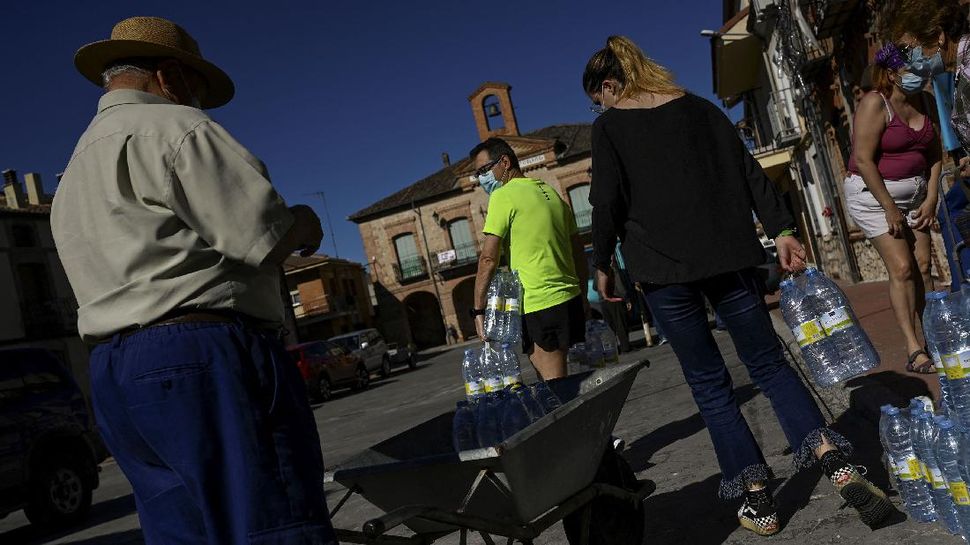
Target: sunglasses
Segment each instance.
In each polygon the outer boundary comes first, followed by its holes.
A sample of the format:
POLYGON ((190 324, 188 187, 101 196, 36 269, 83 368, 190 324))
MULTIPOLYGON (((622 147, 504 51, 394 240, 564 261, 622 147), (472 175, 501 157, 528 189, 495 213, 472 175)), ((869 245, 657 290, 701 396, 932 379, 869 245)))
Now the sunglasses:
POLYGON ((476 176, 483 176, 497 164, 504 156, 500 156, 499 158, 479 168, 475 172, 476 176))

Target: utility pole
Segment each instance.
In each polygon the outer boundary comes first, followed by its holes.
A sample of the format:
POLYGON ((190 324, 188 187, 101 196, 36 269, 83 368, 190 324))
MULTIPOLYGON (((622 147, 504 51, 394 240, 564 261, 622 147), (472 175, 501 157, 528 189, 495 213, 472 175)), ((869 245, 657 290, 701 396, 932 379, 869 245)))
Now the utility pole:
POLYGON ((309 194, 320 197, 323 203, 326 221, 328 229, 331 234, 332 242, 334 249, 334 257, 339 258, 339 253, 334 230, 332 225, 324 191, 318 191, 309 194))
MULTIPOLYGON (((427 260, 428 272, 432 282, 442 322, 443 328, 445 325, 445 315, 434 268, 431 262, 430 248, 428 244, 422 214, 420 208, 415 206, 413 198, 411 202, 412 211, 418 216, 427 260)), ((451 343, 447 333, 447 327, 445 329, 446 344, 451 343)))

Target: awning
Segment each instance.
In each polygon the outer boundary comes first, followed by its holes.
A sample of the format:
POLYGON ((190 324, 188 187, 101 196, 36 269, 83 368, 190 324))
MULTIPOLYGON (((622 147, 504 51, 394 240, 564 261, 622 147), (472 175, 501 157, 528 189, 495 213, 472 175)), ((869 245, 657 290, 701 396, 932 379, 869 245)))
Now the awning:
POLYGON ((728 21, 711 41, 714 87, 716 95, 723 100, 728 100, 742 93, 758 86, 759 71, 763 61, 761 40, 747 31, 749 8, 746 7, 728 21))
POLYGON ((788 181, 789 165, 792 159, 792 154, 789 147, 788 149, 779 149, 761 153, 756 153, 755 158, 770 179, 777 185, 781 186, 779 189, 785 190, 788 181))

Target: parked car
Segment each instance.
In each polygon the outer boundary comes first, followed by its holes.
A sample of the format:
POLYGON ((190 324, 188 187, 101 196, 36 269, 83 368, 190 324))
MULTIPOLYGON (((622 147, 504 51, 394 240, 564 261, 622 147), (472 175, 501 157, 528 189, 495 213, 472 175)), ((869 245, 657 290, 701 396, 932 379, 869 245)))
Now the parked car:
POLYGON ((96 431, 84 398, 77 384, 66 368, 51 352, 41 349, 27 348, 0 350, 0 518, 22 508, 32 524, 46 528, 70 525, 83 519, 91 506, 93 490, 99 486, 98 465, 107 458, 108 452, 96 431))
POLYGON ((388 346, 381 334, 375 329, 370 328, 332 337, 329 341, 340 345, 349 351, 361 357, 364 361, 366 367, 369 372, 379 372, 382 377, 387 377, 390 372, 391 361, 388 355, 388 346))
POLYGON ((387 343, 388 350, 387 351, 389 361, 391 366, 403 365, 405 364, 411 369, 416 368, 415 347, 409 344, 387 343))
POLYGON ((350 352, 338 344, 324 341, 313 341, 287 347, 287 351, 292 357, 305 381, 310 399, 315 402, 328 401, 332 396, 333 390, 342 387, 349 387, 356 390, 367 389, 370 381, 370 374, 360 357, 350 352))

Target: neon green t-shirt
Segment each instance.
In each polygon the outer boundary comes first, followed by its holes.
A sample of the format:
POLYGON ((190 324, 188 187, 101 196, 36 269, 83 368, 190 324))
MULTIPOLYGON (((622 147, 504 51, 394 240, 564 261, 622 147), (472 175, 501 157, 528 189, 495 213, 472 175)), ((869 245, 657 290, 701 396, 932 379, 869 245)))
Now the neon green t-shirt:
POLYGON ((580 294, 579 280, 575 268, 572 252, 571 237, 578 231, 572 211, 553 188, 538 180, 526 178, 514 178, 491 194, 483 232, 500 237, 509 249, 509 261, 511 269, 518 271, 523 288, 522 314, 526 314, 542 310, 565 302, 580 294))

